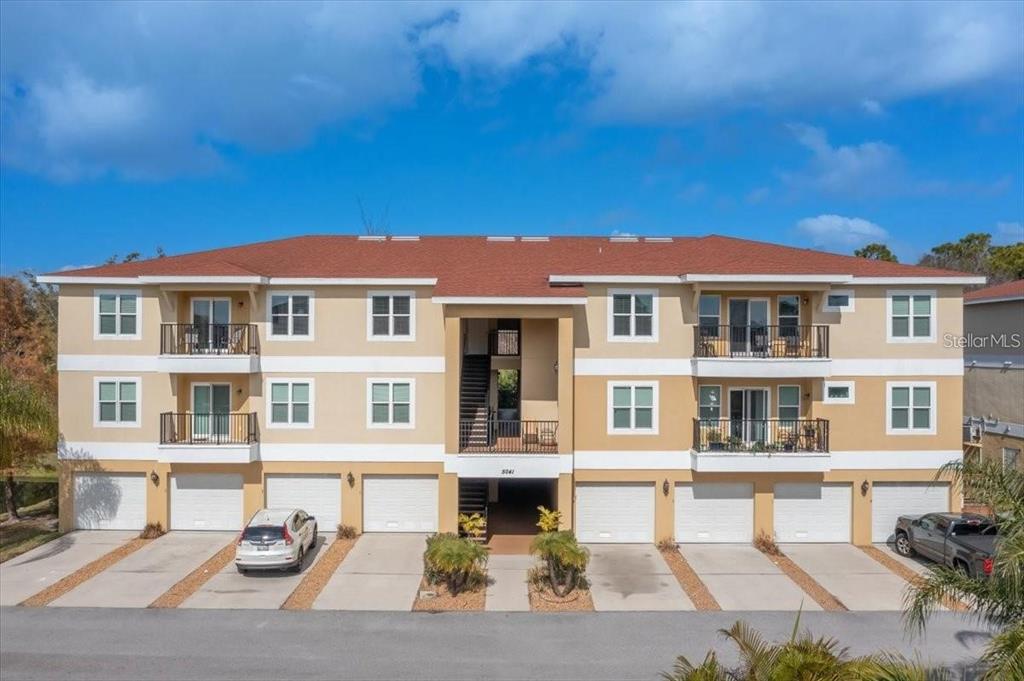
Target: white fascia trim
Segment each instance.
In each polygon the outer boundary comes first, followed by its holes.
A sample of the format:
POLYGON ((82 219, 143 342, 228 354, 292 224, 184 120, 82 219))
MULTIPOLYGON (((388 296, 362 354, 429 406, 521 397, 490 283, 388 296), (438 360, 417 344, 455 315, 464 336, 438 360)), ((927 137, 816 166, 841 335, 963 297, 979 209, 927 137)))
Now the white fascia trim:
POLYGON ((272 373, 443 373, 445 369, 445 356, 265 356, 219 357, 128 355, 108 355, 102 354, 76 355, 60 354, 57 359, 58 371, 128 372, 143 373, 157 372, 176 373, 188 372, 229 373, 254 373, 260 371, 272 373))
POLYGON ((992 303, 1020 301, 1024 300, 1024 296, 1007 296, 1003 297, 986 298, 971 300, 965 300, 963 305, 974 305, 992 303))
POLYGON ((629 450, 625 451, 609 450, 597 450, 593 451, 575 451, 574 456, 574 468, 578 470, 690 470, 692 466, 692 452, 688 450, 657 451, 653 450, 629 450))
POLYGON ((484 454, 457 454, 444 456, 444 473, 454 473, 460 477, 477 478, 537 478, 556 479, 562 474, 571 474, 573 470, 573 454, 522 454, 506 455, 484 454))
POLYGON ((158 445, 153 442, 105 442, 65 441, 58 446, 58 459, 63 460, 156 460, 158 456, 158 445))
POLYGON ((693 367, 691 359, 675 358, 576 358, 574 362, 574 374, 579 375, 606 376, 687 376, 693 374, 693 367))
POLYGON ((831 375, 835 377, 858 376, 962 376, 964 372, 963 362, 960 358, 940 359, 878 359, 833 359, 831 375))
POLYGON ((754 454, 736 453, 705 452, 693 454, 693 470, 699 472, 733 472, 756 473, 787 472, 826 472, 832 469, 832 457, 828 454, 774 453, 769 455, 765 453, 754 454))
POLYGON ((256 355, 226 355, 222 356, 214 355, 160 355, 157 359, 157 369, 162 372, 173 373, 223 373, 236 374, 257 373, 261 370, 260 357, 256 355))
POLYGON ((834 373, 832 360, 825 358, 787 359, 739 358, 702 358, 693 360, 693 375, 701 377, 732 378, 806 378, 810 377, 819 378, 828 377, 834 373))
POLYGON ((314 373, 443 373, 445 369, 445 356, 261 356, 261 370, 266 373, 285 372, 314 373))
POLYGON ((59 354, 57 360, 58 371, 85 371, 108 372, 141 372, 145 373, 161 371, 157 356, 143 355, 75 355, 59 354))
POLYGON ((140 282, 138 277, 100 277, 80 276, 44 275, 36 278, 39 283, 60 285, 58 284, 83 284, 106 285, 138 285, 140 282))
POLYGON ((717 274, 685 274, 680 279, 685 283, 715 283, 719 282, 756 283, 817 283, 842 284, 851 282, 852 275, 848 274, 717 274))
POLYGON ((263 442, 260 446, 260 459, 264 461, 382 462, 445 462, 444 443, 434 444, 341 444, 337 443, 311 444, 269 443, 263 442))
POLYGON ((502 297, 470 296, 466 297, 454 296, 435 296, 431 298, 432 302, 439 304, 469 304, 492 305, 586 305, 586 298, 580 297, 546 297, 542 296, 530 297, 502 297))
POLYGON ((646 284, 682 284, 682 278, 678 275, 549 275, 549 283, 554 284, 646 284))
POLYGON ((156 457, 158 461, 166 463, 197 463, 220 464, 247 464, 259 459, 259 443, 250 444, 222 445, 158 445, 156 457))
POLYGON ((963 456, 962 450, 939 450, 913 451, 890 450, 886 451, 831 451, 832 471, 847 470, 870 470, 921 469, 935 470, 949 461, 961 461, 963 456))
POLYGON ((267 284, 272 285, 340 285, 363 286, 435 286, 438 278, 403 278, 399 277, 393 278, 380 277, 374 278, 351 278, 285 277, 272 277, 267 284))
POLYGON ((973 285, 986 283, 986 277, 852 277, 847 283, 866 285, 898 285, 902 284, 911 285, 973 285))
POLYGON ((256 275, 248 276, 155 276, 139 275, 138 282, 145 284, 245 284, 266 285, 268 278, 256 275))

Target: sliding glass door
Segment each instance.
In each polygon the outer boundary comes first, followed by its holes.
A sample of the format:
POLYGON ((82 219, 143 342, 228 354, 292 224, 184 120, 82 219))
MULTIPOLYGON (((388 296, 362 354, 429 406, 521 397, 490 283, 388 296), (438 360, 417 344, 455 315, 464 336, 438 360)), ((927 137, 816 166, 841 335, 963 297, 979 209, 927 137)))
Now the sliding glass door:
POLYGON ((769 309, 767 299, 729 299, 730 349, 733 354, 755 354, 766 350, 769 309))
POLYGON ((213 353, 222 352, 228 349, 230 314, 230 299, 207 299, 197 298, 192 300, 192 319, 195 348, 201 352, 205 351, 213 353))
POLYGON ((767 438, 768 398, 769 394, 768 389, 758 388, 740 388, 730 390, 730 402, 731 436, 736 437, 746 443, 765 442, 767 438))
POLYGON ((231 386, 227 384, 193 384, 193 439, 227 440, 230 433, 230 410, 231 386))

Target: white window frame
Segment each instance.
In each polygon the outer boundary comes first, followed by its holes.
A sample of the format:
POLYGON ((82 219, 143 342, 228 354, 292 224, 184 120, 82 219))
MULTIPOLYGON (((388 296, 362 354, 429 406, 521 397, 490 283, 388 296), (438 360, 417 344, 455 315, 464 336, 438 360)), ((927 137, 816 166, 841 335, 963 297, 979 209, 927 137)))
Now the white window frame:
POLYGON ((366 303, 366 332, 368 341, 381 342, 408 342, 415 341, 416 335, 416 296, 414 291, 406 290, 373 290, 367 292, 366 303), (410 308, 409 319, 410 333, 406 336, 393 336, 394 317, 393 308, 393 296, 407 296, 410 300, 410 308), (390 298, 389 307, 389 335, 373 335, 373 297, 386 296, 390 298))
POLYGON ((265 427, 269 429, 310 429, 314 427, 316 403, 315 398, 315 382, 313 378, 303 377, 267 377, 265 381, 265 427), (292 385, 298 383, 306 383, 309 387, 309 423, 295 423, 291 421, 292 409, 292 385), (272 385, 283 384, 288 384, 289 423, 277 423, 272 420, 272 385))
POLYGON ((850 289, 837 289, 825 291, 822 298, 822 310, 826 312, 851 312, 855 311, 855 299, 854 290, 850 289), (829 306, 828 299, 829 295, 844 295, 848 296, 848 305, 844 306, 829 306))
POLYGON ((142 336, 142 294, 140 289, 95 289, 93 293, 94 311, 93 317, 94 327, 94 340, 130 341, 135 340, 140 340, 142 336), (112 295, 117 296, 115 304, 115 319, 117 332, 113 334, 100 334, 100 295, 112 295), (121 315, 120 310, 120 299, 121 295, 133 295, 136 299, 136 332, 132 334, 120 334, 121 315))
MULTIPOLYGON (((660 408, 659 395, 659 381, 608 381, 607 386, 607 434, 612 435, 659 435, 659 412, 660 408), (613 396, 615 387, 648 387, 652 388, 652 428, 637 428, 633 425, 629 428, 614 428, 614 411, 613 396)), ((631 403, 631 424, 635 422, 635 399, 631 403)))
POLYGON ((855 381, 824 381, 823 384, 822 403, 826 404, 855 404, 855 381), (829 387, 847 387, 850 395, 846 398, 829 398, 828 393, 829 387))
POLYGON ((793 293, 783 293, 775 296, 776 320, 776 324, 781 330, 781 320, 783 317, 790 318, 795 315, 781 315, 781 299, 785 297, 796 298, 797 312, 795 316, 797 321, 796 327, 799 328, 802 324, 803 317, 802 302, 802 295, 793 293))
POLYGON ((886 290, 886 337, 888 343, 935 343, 937 335, 937 314, 938 298, 935 290, 886 290), (910 296, 909 332, 913 334, 913 296, 929 296, 931 300, 930 307, 930 322, 929 327, 930 335, 926 337, 920 336, 897 337, 892 335, 893 303, 893 296, 910 296))
POLYGON ((887 435, 935 435, 937 426, 936 422, 938 413, 937 382, 933 381, 887 381, 886 386, 886 413, 885 418, 887 435), (892 428, 892 392, 894 388, 910 388, 910 398, 908 418, 908 428, 892 428), (930 401, 929 428, 913 428, 913 388, 930 388, 930 401))
POLYGON ((776 413, 775 418, 780 420, 793 421, 799 421, 802 417, 803 395, 802 393, 803 389, 801 385, 797 384, 779 384, 776 390, 776 413), (795 419, 783 419, 779 410, 784 407, 792 407, 792 405, 782 405, 781 400, 781 390, 784 388, 796 388, 798 400, 796 405, 797 411, 797 415, 795 419))
POLYGON ((140 428, 142 423, 142 379, 138 376, 98 376, 93 378, 93 414, 94 418, 93 425, 98 428, 140 428), (100 402, 99 387, 101 383, 111 383, 115 383, 116 398, 116 413, 118 420, 112 422, 108 421, 100 421, 100 402), (136 417, 135 421, 120 421, 120 383, 134 383, 136 387, 136 417))
POLYGON ((658 342, 659 328, 659 289, 608 289, 606 301, 607 313, 607 342, 626 343, 653 343, 658 342), (635 336, 635 302, 632 297, 637 295, 650 295, 652 299, 651 336, 635 336), (614 334, 614 299, 615 295, 631 295, 630 332, 629 336, 618 336, 614 334))
POLYGON ((415 378, 378 378, 367 378, 366 385, 366 424, 368 429, 415 429, 416 395, 415 378), (374 384, 387 384, 389 388, 389 419, 393 418, 393 385, 404 383, 409 384, 409 423, 374 423, 373 418, 373 409, 372 388, 374 384))
POLYGON ((717 388, 719 397, 717 406, 718 412, 718 418, 713 420, 721 421, 723 419, 722 412, 724 404, 723 393, 723 386, 720 384, 703 384, 698 386, 697 391, 697 414, 698 420, 705 420, 701 413, 701 409, 705 406, 701 402, 701 390, 704 389, 717 388))
POLYGON ((313 291, 307 290, 268 290, 266 296, 266 322, 267 326, 266 339, 276 341, 313 341, 315 334, 315 295, 313 291), (292 300, 293 296, 307 296, 309 300, 309 333, 305 335, 295 335, 291 333, 293 327, 292 300), (272 304, 273 296, 289 296, 289 311, 288 315, 289 325, 289 334, 273 334, 273 317, 272 304))
POLYGON ((697 334, 700 334, 702 316, 712 316, 710 315, 702 315, 700 309, 700 298, 718 299, 718 315, 716 315, 718 321, 716 325, 716 335, 707 337, 716 339, 722 337, 721 328, 723 325, 723 319, 724 315, 722 307, 723 299, 720 294, 699 294, 698 297, 696 313, 697 323, 697 334))

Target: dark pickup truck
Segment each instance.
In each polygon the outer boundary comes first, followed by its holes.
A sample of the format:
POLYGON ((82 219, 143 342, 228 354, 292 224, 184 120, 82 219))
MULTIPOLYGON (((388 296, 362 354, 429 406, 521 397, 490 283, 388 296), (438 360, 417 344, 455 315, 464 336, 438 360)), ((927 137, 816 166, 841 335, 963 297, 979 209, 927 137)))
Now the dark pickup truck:
POLYGON ((919 554, 947 567, 960 570, 973 577, 984 577, 992 574, 993 558, 997 536, 997 526, 988 518, 978 514, 933 513, 920 516, 900 516, 895 527, 895 547, 898 554, 905 556, 919 554))

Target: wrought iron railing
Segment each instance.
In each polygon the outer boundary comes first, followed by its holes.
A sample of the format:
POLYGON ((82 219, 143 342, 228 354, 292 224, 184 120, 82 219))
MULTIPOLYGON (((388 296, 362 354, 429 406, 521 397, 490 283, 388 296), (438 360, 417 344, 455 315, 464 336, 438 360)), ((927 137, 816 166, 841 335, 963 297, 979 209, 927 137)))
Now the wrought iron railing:
POLYGON ((489 336, 489 354, 492 356, 520 356, 520 332, 515 329, 500 329, 490 331, 489 336))
POLYGON ((558 421, 553 421, 480 419, 478 420, 459 420, 459 444, 461 452, 472 453, 502 453, 507 454, 530 453, 557 453, 558 449, 557 437, 558 421))
POLYGON ((722 325, 700 325, 695 338, 695 356, 700 358, 729 357, 790 358, 827 358, 829 354, 829 327, 825 325, 746 325, 742 326, 722 325))
POLYGON ((161 326, 161 354, 170 355, 242 355, 258 353, 258 338, 255 324, 215 324, 165 323, 161 326))
POLYGON ((258 441, 258 436, 255 412, 198 414, 190 412, 183 413, 165 412, 160 414, 160 444, 208 445, 237 444, 251 444, 258 441))
POLYGON ((829 421, 825 419, 704 419, 695 418, 694 423, 694 448, 700 452, 733 452, 756 453, 791 452, 829 452, 829 421))

